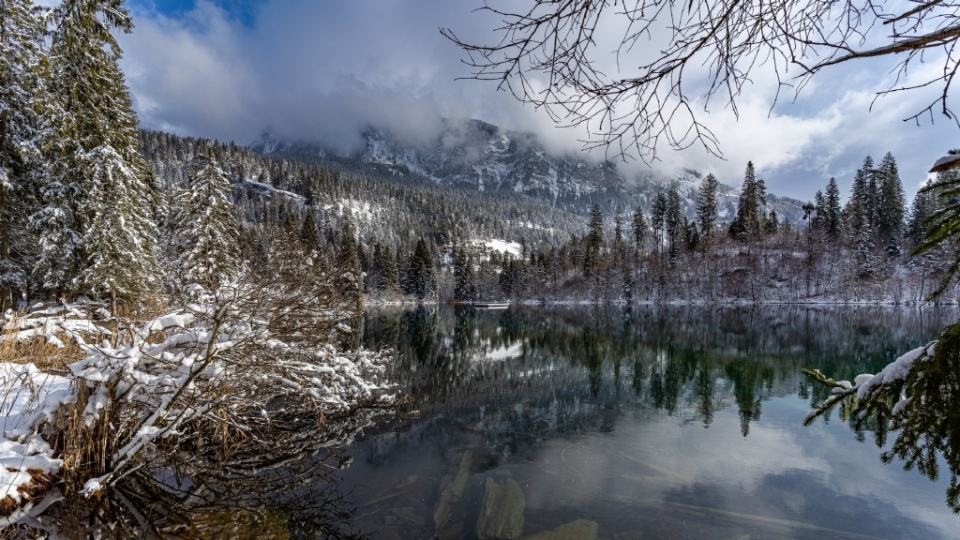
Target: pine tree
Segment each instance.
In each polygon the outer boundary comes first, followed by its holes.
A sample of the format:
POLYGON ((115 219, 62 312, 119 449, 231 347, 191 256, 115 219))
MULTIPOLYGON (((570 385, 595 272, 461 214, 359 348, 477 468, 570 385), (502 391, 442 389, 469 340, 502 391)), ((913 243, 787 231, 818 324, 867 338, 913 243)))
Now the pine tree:
POLYGON ((211 151, 207 150, 193 158, 189 168, 187 186, 178 193, 176 227, 180 237, 177 244, 182 277, 186 283, 196 283, 213 290, 236 277, 239 266, 237 248, 239 241, 235 209, 232 197, 232 185, 211 151))
POLYGON ((120 50, 111 30, 131 31, 132 23, 120 0, 66 0, 55 12, 55 27, 51 40, 51 89, 56 100, 57 118, 44 150, 53 169, 41 188, 44 207, 32 217, 32 226, 40 235, 41 252, 37 267, 45 287, 63 290, 102 292, 133 298, 149 289, 156 281, 154 209, 158 201, 158 190, 150 170, 140 153, 140 140, 129 94, 118 66, 120 50))
POLYGON ((44 12, 29 0, 0 0, 0 313, 5 310, 13 292, 26 288, 29 271, 35 265, 34 256, 36 240, 27 230, 28 216, 35 211, 38 203, 34 187, 43 170, 43 163, 40 154, 41 142, 48 102, 44 98, 42 77, 46 62, 43 46, 45 19, 44 12))
POLYGON ((840 204, 840 193, 836 182, 834 178, 830 178, 826 189, 826 193, 824 201, 823 216, 827 235, 834 243, 840 239, 842 231, 842 214, 840 204))
POLYGON ((764 218, 763 207, 766 203, 766 195, 764 181, 756 178, 753 162, 748 162, 742 187, 738 202, 737 216, 731 224, 729 231, 730 236, 739 241, 748 241, 760 235, 764 218))
POLYGON ((851 191, 851 196, 844 210, 844 220, 847 231, 851 238, 864 238, 862 233, 865 228, 872 229, 873 221, 873 202, 874 196, 871 186, 871 180, 874 175, 872 158, 868 155, 863 162, 863 167, 856 172, 851 191))
POLYGON ((420 303, 433 293, 434 287, 434 279, 432 258, 423 238, 419 238, 414 251, 410 258, 407 282, 408 286, 408 294, 413 294, 420 303))
POLYGON ((654 200, 651 211, 651 222, 654 233, 654 239, 656 246, 657 252, 659 255, 662 251, 663 240, 664 222, 667 209, 667 198, 662 192, 658 192, 654 200))
POLYGON ((664 220, 667 238, 669 245, 669 254, 671 264, 675 264, 683 238, 684 217, 682 213, 678 191, 675 186, 668 189, 666 211, 664 216, 664 220))
POLYGON ((584 259, 584 275, 592 275, 598 268, 603 248, 603 217, 602 212, 598 204, 595 204, 592 209, 589 224, 589 231, 586 240, 586 251, 584 259))
POLYGON ((929 185, 920 190, 914 198, 907 227, 907 235, 913 246, 918 245, 926 233, 929 226, 928 219, 943 207, 943 203, 939 198, 936 190, 931 186, 938 183, 951 183, 955 185, 960 181, 960 169, 952 169, 938 174, 936 179, 929 185))
POLYGON ((904 192, 894 157, 888 151, 877 170, 879 183, 877 198, 877 207, 876 228, 880 244, 891 256, 899 255, 904 226, 905 210, 905 199, 904 192))
POLYGON ((112 313, 116 313, 116 297, 136 298, 156 287, 159 272, 154 256, 157 231, 151 215, 143 211, 146 206, 144 194, 147 190, 127 161, 110 145, 95 148, 87 157, 91 171, 91 189, 80 209, 89 221, 81 241, 88 247, 86 263, 74 280, 80 290, 107 295, 111 298, 112 313))
POLYGON ((780 223, 779 219, 775 210, 771 210, 765 221, 764 226, 764 233, 769 234, 773 234, 777 233, 780 229, 780 223))
POLYGON ((319 252, 320 248, 320 241, 317 224, 315 217, 315 212, 312 207, 308 206, 302 223, 299 237, 301 244, 308 253, 314 251, 319 252))
POLYGON ((641 252, 645 238, 647 226, 647 222, 642 209, 639 205, 633 214, 632 229, 634 242, 637 252, 641 252))
POLYGON ((697 220, 701 233, 701 237, 704 244, 708 245, 716 224, 718 216, 718 206, 717 195, 719 183, 714 174, 708 174, 701 182, 697 195, 697 220))
POLYGON ((453 259, 455 283, 454 292, 454 299, 458 301, 469 302, 476 300, 477 292, 477 284, 472 261, 465 248, 459 246, 454 248, 453 253, 453 259))

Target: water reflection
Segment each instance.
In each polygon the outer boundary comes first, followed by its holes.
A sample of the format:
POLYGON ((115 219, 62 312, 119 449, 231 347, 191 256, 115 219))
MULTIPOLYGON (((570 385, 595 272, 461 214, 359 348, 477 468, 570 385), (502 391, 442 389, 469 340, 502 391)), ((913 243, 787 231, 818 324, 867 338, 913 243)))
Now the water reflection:
POLYGON ((586 307, 528 308, 494 312, 460 309, 388 310, 367 314, 363 339, 368 346, 394 346, 400 353, 394 374, 413 394, 421 415, 373 433, 357 450, 359 458, 343 478, 358 485, 355 501, 375 499, 386 485, 392 502, 371 506, 361 525, 389 537, 477 537, 491 481, 502 491, 514 480, 523 496, 523 535, 591 522, 602 538, 741 538, 748 535, 765 538, 951 538, 958 523, 941 501, 944 486, 881 464, 875 447, 858 443, 845 424, 833 422, 807 429, 800 427, 806 409, 823 399, 827 390, 804 379, 799 368, 813 366, 841 377, 876 371, 901 352, 926 342, 957 313, 883 309, 735 308, 658 308, 623 310, 586 307), (452 516, 439 524, 431 518, 466 466, 463 496, 443 512, 452 516))
POLYGON ((582 397, 609 405, 640 401, 664 411, 710 425, 716 408, 735 403, 741 419, 741 432, 747 436, 750 423, 761 418, 762 402, 772 396, 794 393, 812 404, 823 400, 830 390, 807 382, 800 374, 800 367, 817 366, 839 379, 877 370, 897 355, 931 337, 952 314, 939 311, 901 310, 878 308, 844 309, 782 308, 703 308, 673 307, 624 310, 583 307, 538 308, 486 311, 464 308, 385 310, 368 314, 364 326, 364 343, 370 347, 393 347, 400 353, 393 374, 414 394, 421 409, 427 411, 537 393, 546 388, 566 388, 577 382, 588 382, 589 394, 582 397))
POLYGON ((875 445, 859 443, 846 423, 831 421, 804 428, 800 424, 808 408, 824 399, 829 389, 811 383, 799 373, 802 367, 818 368, 839 379, 876 371, 900 353, 929 341, 943 325, 956 318, 955 310, 668 307, 652 308, 538 307, 493 311, 445 308, 371 310, 358 325, 357 342, 371 348, 392 347, 399 354, 390 374, 410 395, 411 408, 396 416, 373 410, 321 429, 303 424, 290 432, 297 444, 268 455, 234 455, 228 464, 199 442, 197 454, 153 463, 121 482, 108 498, 59 506, 41 523, 67 536, 223 538, 517 538, 552 531, 561 538, 686 539, 955 538, 958 522, 943 502, 946 479, 935 483, 896 467, 883 466, 875 445))

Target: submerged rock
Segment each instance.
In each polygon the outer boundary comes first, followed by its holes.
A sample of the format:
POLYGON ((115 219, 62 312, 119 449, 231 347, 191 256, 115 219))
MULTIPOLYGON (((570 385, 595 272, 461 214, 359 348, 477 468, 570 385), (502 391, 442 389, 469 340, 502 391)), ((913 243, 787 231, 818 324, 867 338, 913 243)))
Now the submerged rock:
POLYGON ((495 539, 503 539, 514 540, 521 537, 524 520, 523 512, 525 507, 525 498, 519 486, 515 480, 508 478, 505 484, 499 484, 491 478, 486 478, 485 491, 477 524, 477 534, 480 540, 495 539))
POLYGON ((472 454, 471 450, 466 450, 462 457, 458 473, 453 481, 443 491, 439 502, 434 512, 435 530, 440 531, 448 520, 452 512, 453 507, 463 496, 469 476, 472 454))
POLYGON ((584 519, 580 519, 563 525, 549 531, 544 531, 524 538, 523 540, 597 540, 598 536, 598 523, 584 519))

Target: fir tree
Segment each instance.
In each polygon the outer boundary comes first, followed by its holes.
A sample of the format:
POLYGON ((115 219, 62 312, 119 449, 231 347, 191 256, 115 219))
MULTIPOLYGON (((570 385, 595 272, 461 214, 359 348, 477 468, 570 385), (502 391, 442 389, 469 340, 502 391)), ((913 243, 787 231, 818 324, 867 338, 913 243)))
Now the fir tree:
POLYGON ((158 190, 150 170, 140 153, 140 140, 129 94, 118 66, 120 50, 111 30, 131 31, 132 23, 120 0, 68 0, 55 11, 55 27, 51 41, 51 86, 58 111, 54 128, 45 146, 45 155, 52 164, 51 174, 42 185, 43 208, 32 217, 32 226, 39 232, 41 252, 37 267, 45 287, 78 291, 92 290, 134 297, 150 288, 131 284, 149 285, 156 282, 154 209, 158 201, 158 190))
POLYGON ((419 238, 410 260, 407 281, 408 294, 413 294, 420 303, 433 293, 434 287, 434 279, 432 258, 423 238, 419 238))
POLYGON ((454 276, 455 280, 454 293, 454 299, 458 301, 469 302, 476 300, 477 294, 477 284, 473 266, 473 262, 469 256, 466 249, 458 246, 454 248, 453 253, 454 276))
POLYGON ((29 0, 5 0, 0 3, 0 312, 5 310, 13 292, 26 287, 30 269, 34 266, 35 238, 27 232, 27 218, 36 208, 38 201, 35 192, 36 182, 43 172, 43 163, 40 155, 41 139, 48 111, 43 89, 43 70, 47 64, 43 48, 45 13, 29 0))
POLYGON ((766 195, 764 181, 756 178, 753 163, 748 162, 742 187, 738 202, 737 215, 731 224, 729 231, 731 236, 739 241, 748 241, 759 236, 764 219, 763 207, 766 203, 766 195))
POLYGON ((780 229, 780 223, 779 219, 775 210, 771 210, 765 221, 764 226, 764 232, 767 234, 773 234, 777 233, 780 229))
POLYGON ((315 212, 312 208, 308 206, 301 226, 299 238, 302 245, 307 252, 317 251, 318 253, 320 249, 320 241, 317 224, 315 217, 315 212))
POLYGON ((658 192, 654 200, 651 211, 651 222, 654 233, 654 240, 656 245, 657 253, 661 253, 663 242, 664 221, 667 210, 667 198, 662 192, 658 192))
POLYGON ((903 232, 905 213, 905 199, 904 192, 894 157, 888 151, 877 170, 879 183, 877 198, 877 205, 876 228, 881 246, 891 255, 899 255, 903 232))
POLYGON ((873 208, 874 194, 871 187, 871 183, 875 184, 872 158, 868 155, 863 162, 863 167, 856 172, 851 191, 851 196, 844 210, 844 219, 846 228, 851 239, 856 238, 863 238, 863 232, 865 228, 872 229, 873 221, 873 208))
POLYGON ((129 169, 129 163, 110 145, 95 148, 88 156, 92 185, 81 209, 89 221, 81 242, 88 247, 86 264, 74 280, 80 290, 110 295, 112 312, 116 314, 116 298, 120 297, 134 299, 157 286, 158 267, 154 258, 157 232, 151 215, 143 211, 148 207, 144 195, 148 191, 134 170, 129 169))
POLYGON ((645 239, 647 224, 645 216, 641 207, 639 205, 635 211, 633 216, 632 227, 633 236, 635 247, 638 252, 642 252, 643 243, 645 239))
POLYGON ((595 272, 599 265, 603 247, 603 217, 602 212, 598 204, 595 204, 591 211, 588 234, 586 238, 586 251, 584 259, 584 275, 590 275, 595 272))
POLYGON ((675 264, 682 242, 682 238, 684 223, 684 219, 680 202, 680 197, 678 191, 675 186, 668 189, 666 211, 664 217, 664 221, 667 238, 669 245, 669 254, 671 264, 675 264))
POLYGON ((199 284, 209 289, 214 289, 235 278, 239 267, 237 248, 239 241, 235 210, 232 200, 232 184, 210 150, 195 156, 190 165, 187 186, 179 193, 177 205, 176 229, 179 233, 178 250, 181 273, 185 282, 199 284))
POLYGON ((355 228, 347 213, 342 222, 337 235, 338 241, 336 247, 336 265, 342 292, 346 293, 354 301, 359 305, 363 286, 362 271, 364 257, 361 246, 358 241, 355 228))
POLYGON ((708 245, 716 224, 718 213, 718 206, 717 195, 719 182, 713 174, 708 174, 701 182, 697 194, 697 220, 701 233, 701 237, 705 245, 708 245))
POLYGON ((907 236, 914 246, 918 245, 926 233, 929 225, 928 221, 943 205, 932 185, 938 183, 951 183, 956 184, 960 179, 960 169, 954 169, 939 173, 934 181, 920 190, 916 195, 913 201, 907 227, 907 236))
POLYGON ((824 199, 823 218, 827 235, 832 241, 836 242, 840 239, 842 231, 842 214, 840 204, 840 193, 836 182, 834 178, 830 178, 826 190, 826 194, 824 199))

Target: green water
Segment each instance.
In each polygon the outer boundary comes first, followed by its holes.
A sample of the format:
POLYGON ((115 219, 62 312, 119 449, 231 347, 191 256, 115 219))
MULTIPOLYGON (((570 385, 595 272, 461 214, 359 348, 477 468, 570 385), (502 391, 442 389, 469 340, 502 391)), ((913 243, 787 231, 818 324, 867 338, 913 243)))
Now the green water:
POLYGON ((941 327, 957 318, 956 310, 864 308, 654 308, 532 307, 493 311, 445 308, 369 310, 357 339, 368 347, 390 347, 399 351, 392 373, 412 402, 405 416, 370 428, 347 450, 354 462, 337 475, 336 485, 350 508, 341 528, 381 538, 477 538, 478 531, 501 530, 501 534, 526 536, 555 529, 611 539, 669 539, 960 538, 960 519, 944 504, 947 480, 932 481, 895 463, 883 465, 871 432, 857 433, 834 416, 805 429, 801 424, 806 411, 827 392, 805 380, 799 369, 810 366, 840 379, 878 370, 901 353, 930 341, 941 327))

